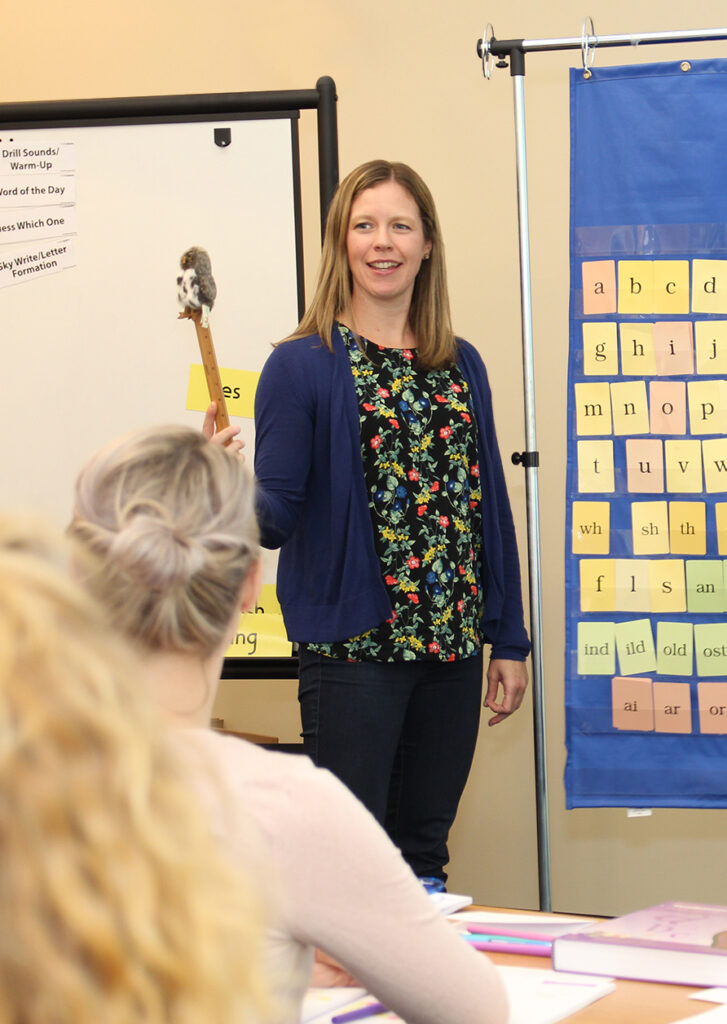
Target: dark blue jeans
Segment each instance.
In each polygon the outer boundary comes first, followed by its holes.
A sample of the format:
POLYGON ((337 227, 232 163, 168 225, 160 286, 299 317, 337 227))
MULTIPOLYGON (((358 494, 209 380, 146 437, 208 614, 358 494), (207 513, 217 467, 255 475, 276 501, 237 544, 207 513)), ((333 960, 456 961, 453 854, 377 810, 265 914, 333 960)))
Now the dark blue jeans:
POLYGON ((319 765, 329 769, 341 779, 377 818, 417 875, 447 878, 444 868, 448 860, 447 840, 470 769, 479 728, 483 674, 482 655, 455 662, 419 661, 393 663, 349 662, 312 653, 301 647, 299 695, 305 752, 319 765))

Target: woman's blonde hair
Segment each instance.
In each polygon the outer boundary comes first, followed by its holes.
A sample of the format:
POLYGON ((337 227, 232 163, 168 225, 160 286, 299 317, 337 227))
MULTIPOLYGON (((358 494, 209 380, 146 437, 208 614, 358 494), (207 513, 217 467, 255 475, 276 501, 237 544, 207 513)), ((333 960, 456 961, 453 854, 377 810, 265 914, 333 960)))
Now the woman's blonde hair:
POLYGON ((140 431, 114 442, 95 454, 81 472, 76 483, 75 509, 70 531, 96 559, 86 582, 110 612, 115 624, 147 650, 186 651, 208 655, 222 643, 242 585, 259 554, 253 483, 239 459, 211 443, 198 431, 178 425, 140 431))
POLYGON ((181 772, 140 683, 137 665, 88 594, 66 573, 59 540, 13 520, 0 521, 0 952, 0 1023, 7 1024, 186 1024, 261 1021, 268 1001, 261 984, 261 926, 257 904, 242 874, 226 865, 207 826, 208 818, 179 777, 181 772))
POLYGON ((446 273, 443 242, 435 205, 430 190, 420 176, 407 164, 382 160, 373 160, 353 169, 339 185, 327 215, 322 254, 316 290, 313 298, 291 339, 317 333, 331 350, 333 321, 351 310, 352 282, 347 256, 347 235, 352 204, 361 192, 387 181, 395 181, 409 192, 418 207, 426 240, 432 243, 430 258, 423 261, 415 282, 409 314, 409 325, 417 340, 418 365, 423 369, 438 369, 453 365, 456 359, 457 346, 452 327, 446 273))

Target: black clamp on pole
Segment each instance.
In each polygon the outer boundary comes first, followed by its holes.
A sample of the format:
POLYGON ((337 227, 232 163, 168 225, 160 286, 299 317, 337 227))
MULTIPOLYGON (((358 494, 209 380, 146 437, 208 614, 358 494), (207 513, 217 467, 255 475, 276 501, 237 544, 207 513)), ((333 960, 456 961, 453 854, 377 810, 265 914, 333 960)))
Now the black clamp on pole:
POLYGON ((514 452, 511 457, 511 460, 514 465, 522 465, 524 468, 539 467, 539 452, 535 451, 530 452, 514 452))
POLYGON ((508 68, 507 58, 510 59, 511 77, 524 76, 524 56, 523 39, 499 40, 495 38, 492 26, 489 22, 482 37, 477 42, 477 54, 482 60, 484 75, 488 80, 491 76, 491 69, 494 58, 498 58, 493 65, 498 68, 508 68))

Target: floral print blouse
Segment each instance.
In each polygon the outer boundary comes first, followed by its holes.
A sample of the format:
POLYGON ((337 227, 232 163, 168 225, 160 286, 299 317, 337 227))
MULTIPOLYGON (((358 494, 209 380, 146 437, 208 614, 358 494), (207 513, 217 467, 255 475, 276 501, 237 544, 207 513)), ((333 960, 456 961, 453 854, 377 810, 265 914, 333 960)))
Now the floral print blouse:
POLYGON ((361 348, 349 328, 337 324, 348 350, 359 403, 362 457, 377 553, 394 612, 391 618, 363 634, 341 642, 308 644, 309 650, 348 660, 400 661, 421 659, 449 661, 469 657, 481 648, 482 640, 479 629, 483 600, 480 573, 482 538, 481 486, 478 462, 477 429, 467 384, 457 366, 428 373, 417 368, 416 349, 384 348, 361 338, 361 348))

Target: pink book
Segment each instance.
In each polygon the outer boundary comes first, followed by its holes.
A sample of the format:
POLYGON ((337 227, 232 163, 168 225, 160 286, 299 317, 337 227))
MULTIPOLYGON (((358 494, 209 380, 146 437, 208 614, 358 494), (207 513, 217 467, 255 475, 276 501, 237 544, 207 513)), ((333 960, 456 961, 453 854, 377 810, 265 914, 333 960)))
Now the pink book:
POLYGON ((727 906, 680 902, 670 902, 612 919, 606 919, 581 930, 555 938, 553 945, 553 966, 557 970, 660 982, 700 986, 727 986, 727 906))

